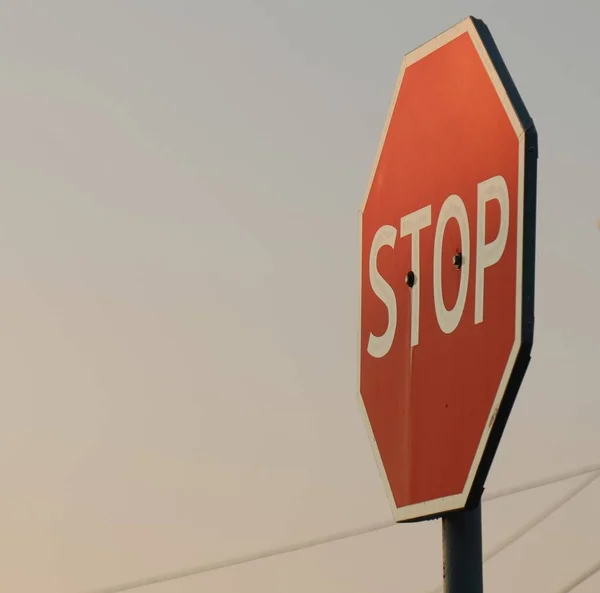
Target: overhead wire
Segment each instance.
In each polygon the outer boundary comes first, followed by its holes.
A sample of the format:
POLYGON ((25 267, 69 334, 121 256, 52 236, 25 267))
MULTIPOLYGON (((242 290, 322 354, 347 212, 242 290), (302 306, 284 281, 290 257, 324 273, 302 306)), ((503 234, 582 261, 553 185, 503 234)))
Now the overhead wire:
POLYGON ((557 593, 570 593, 575 590, 578 586, 582 584, 590 578, 600 572, 600 561, 579 575, 572 581, 557 593))
MULTIPOLYGON (((494 547, 483 555, 483 561, 484 563, 490 560, 502 552, 522 538, 540 524, 568 503, 600 477, 600 469, 590 475, 582 482, 578 484, 532 519, 494 547)), ((429 591, 428 593, 440 593, 443 589, 443 584, 439 584, 436 588, 429 591)), ((510 495, 506 492, 504 496, 510 495)))
POLYGON ((494 500, 522 492, 527 491, 546 486, 596 472, 600 470, 600 463, 581 467, 577 469, 561 473, 550 477, 537 480, 521 485, 505 488, 491 492, 488 496, 484 494, 482 501, 485 502, 494 500))
POLYGON ((337 533, 274 548, 229 558, 178 571, 158 575, 89 591, 89 593, 122 593, 141 588, 187 577, 195 576, 205 573, 241 565, 319 546, 324 544, 336 542, 390 528, 397 524, 391 519, 385 522, 381 522, 365 527, 361 527, 337 533))
MULTIPOLYGON (((87 593, 123 593, 149 586, 237 566, 294 552, 344 540, 391 528, 397 525, 391 517, 388 521, 383 521, 364 527, 360 527, 303 541, 277 547, 204 564, 198 566, 130 581, 89 591, 87 593)), ((493 491, 481 499, 484 503, 571 479, 588 474, 594 474, 582 487, 585 488, 600 475, 600 464, 586 466, 556 475, 508 488, 493 491)), ((523 536, 523 529, 531 530, 535 525, 531 526, 532 521, 516 533, 522 533, 515 540, 523 536)), ((581 491, 582 484, 573 490, 571 498, 581 491)), ((544 520, 539 518, 538 523, 544 520)), ((500 553, 501 549, 493 554, 500 553)))
POLYGON ((535 517, 515 532, 484 555, 484 562, 490 560, 523 537, 548 518, 568 503, 600 477, 600 470, 590 475, 582 483, 577 485, 535 517))

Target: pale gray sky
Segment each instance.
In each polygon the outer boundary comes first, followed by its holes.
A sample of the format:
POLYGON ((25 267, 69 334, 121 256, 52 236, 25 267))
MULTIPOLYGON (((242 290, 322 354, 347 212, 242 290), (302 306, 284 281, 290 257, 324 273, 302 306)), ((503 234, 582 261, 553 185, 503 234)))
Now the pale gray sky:
MULTIPOLYGON (((600 78, 596 2, 522 2, 284 0, 32 2, 1 2, 0 35, 0 245, 2 392, 0 468, 0 590, 12 593, 81 593, 386 520, 391 517, 356 403, 357 303, 357 218, 403 54, 471 13, 488 22, 540 133, 537 319, 534 358, 489 480, 491 490, 600 460, 599 338, 600 334, 600 195, 597 188, 600 78)), ((424 592, 440 579, 440 523, 405 526, 231 569, 141 588, 139 593, 424 592)), ((600 558, 600 481, 486 566, 486 592, 553 591, 600 558)), ((494 546, 574 485, 567 483, 486 504, 484 512, 486 548, 494 546)), ((591 593, 600 587, 599 575, 577 591, 591 593)))

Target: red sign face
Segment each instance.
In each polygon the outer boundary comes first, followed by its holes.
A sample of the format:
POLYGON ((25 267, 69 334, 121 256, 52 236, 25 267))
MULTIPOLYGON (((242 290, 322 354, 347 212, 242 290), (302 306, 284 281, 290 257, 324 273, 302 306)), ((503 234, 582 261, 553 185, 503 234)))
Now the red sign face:
POLYGON ((527 365, 533 337, 533 301, 536 133, 484 24, 470 18, 406 56, 372 181, 362 212, 361 265, 360 393, 380 466, 397 521, 437 516, 479 500, 489 467, 527 365))

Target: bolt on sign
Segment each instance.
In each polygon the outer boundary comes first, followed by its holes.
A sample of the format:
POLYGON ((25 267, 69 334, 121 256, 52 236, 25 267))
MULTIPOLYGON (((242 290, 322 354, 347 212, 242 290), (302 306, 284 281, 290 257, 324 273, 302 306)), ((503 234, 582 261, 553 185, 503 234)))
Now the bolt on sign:
POLYGON ((471 17, 405 56, 361 216, 360 396, 374 450, 397 522, 442 516, 451 511, 471 507, 479 502, 489 468, 529 361, 533 341, 537 132, 484 22, 471 17))

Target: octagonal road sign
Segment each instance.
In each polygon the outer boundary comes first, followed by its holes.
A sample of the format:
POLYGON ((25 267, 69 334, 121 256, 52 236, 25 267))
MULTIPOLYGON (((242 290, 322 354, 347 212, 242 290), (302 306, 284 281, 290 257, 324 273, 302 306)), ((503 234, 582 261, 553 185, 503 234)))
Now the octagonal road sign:
POLYGON ((529 361, 533 341, 537 133, 485 24, 471 17, 405 56, 370 184, 361 213, 360 348, 360 398, 374 450, 397 522, 430 518, 478 504, 490 465, 529 361))

